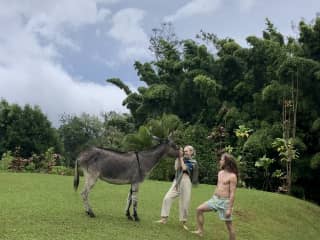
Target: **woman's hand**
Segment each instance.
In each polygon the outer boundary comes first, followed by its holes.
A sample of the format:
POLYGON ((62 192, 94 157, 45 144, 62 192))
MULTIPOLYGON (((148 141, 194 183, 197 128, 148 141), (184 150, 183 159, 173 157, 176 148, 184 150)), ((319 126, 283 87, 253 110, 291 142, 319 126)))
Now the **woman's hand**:
POLYGON ((183 158, 184 152, 183 153, 183 148, 180 148, 179 151, 179 159, 183 158))
POLYGON ((182 170, 186 170, 187 168, 185 164, 184 163, 184 149, 182 148, 180 148, 179 153, 179 159, 182 170))

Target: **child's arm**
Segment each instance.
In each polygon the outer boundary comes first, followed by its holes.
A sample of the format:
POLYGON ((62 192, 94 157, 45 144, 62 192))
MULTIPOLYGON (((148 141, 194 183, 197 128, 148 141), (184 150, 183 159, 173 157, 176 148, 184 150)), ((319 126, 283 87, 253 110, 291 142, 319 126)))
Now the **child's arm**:
POLYGON ((235 196, 236 189, 237 183, 237 179, 236 175, 232 175, 231 179, 230 180, 230 196, 229 207, 226 211, 226 216, 227 218, 230 217, 230 216, 232 212, 235 196))

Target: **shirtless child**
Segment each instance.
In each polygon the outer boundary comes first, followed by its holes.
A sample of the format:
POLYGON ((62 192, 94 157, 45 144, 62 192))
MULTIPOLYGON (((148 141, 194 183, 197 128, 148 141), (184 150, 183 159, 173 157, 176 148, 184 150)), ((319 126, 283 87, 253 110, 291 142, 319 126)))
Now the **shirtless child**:
POLYGON ((203 213, 210 211, 217 211, 221 220, 225 221, 228 231, 230 240, 235 240, 235 234, 234 229, 232 225, 232 211, 235 197, 235 193, 237 184, 238 170, 237 165, 232 155, 225 153, 221 156, 219 163, 221 169, 218 174, 218 181, 216 189, 211 199, 204 203, 200 205, 197 209, 197 230, 192 232, 200 236, 204 235, 203 234, 204 217, 203 213))

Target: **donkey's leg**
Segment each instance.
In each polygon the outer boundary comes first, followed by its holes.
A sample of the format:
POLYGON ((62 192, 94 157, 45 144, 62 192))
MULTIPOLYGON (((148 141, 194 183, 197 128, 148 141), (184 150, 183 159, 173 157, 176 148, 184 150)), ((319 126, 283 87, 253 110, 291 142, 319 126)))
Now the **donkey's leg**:
POLYGON ((128 194, 126 209, 126 215, 129 220, 133 220, 133 218, 132 218, 130 213, 130 209, 132 202, 132 185, 128 194))
POLYGON ((133 216, 135 221, 139 221, 139 218, 137 213, 138 197, 139 183, 134 183, 136 184, 132 184, 132 194, 133 210, 133 216))
POLYGON ((97 174, 87 173, 89 172, 84 171, 85 180, 85 184, 84 189, 81 194, 83 199, 85 209, 87 214, 91 217, 95 217, 95 215, 91 208, 89 204, 88 196, 90 191, 94 186, 97 180, 98 176, 97 174))

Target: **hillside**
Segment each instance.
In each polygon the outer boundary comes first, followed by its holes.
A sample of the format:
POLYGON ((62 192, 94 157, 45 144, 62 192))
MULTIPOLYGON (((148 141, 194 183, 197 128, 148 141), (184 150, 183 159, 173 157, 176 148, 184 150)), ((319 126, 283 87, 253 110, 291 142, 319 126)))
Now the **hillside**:
MULTIPOLYGON (((26 239, 69 239, 91 239, 139 240, 162 239, 200 239, 181 228, 178 221, 178 201, 174 202, 169 222, 165 225, 160 225, 153 222, 159 218, 162 199, 169 187, 169 182, 146 181, 141 185, 139 197, 139 214, 141 219, 139 223, 128 221, 124 215, 124 211, 129 185, 118 186, 107 184, 99 181, 91 193, 91 204, 98 217, 91 219, 85 215, 79 193, 74 192, 72 186, 73 177, 65 177, 56 175, 0 173, 0 239, 26 239)), ((238 239, 255 240, 274 240, 278 239, 303 240, 315 240, 320 238, 320 232, 319 222, 320 216, 320 207, 311 203, 283 195, 247 189, 237 189, 234 222, 238 239)), ((202 239, 227 239, 224 223, 220 221, 215 213, 206 213, 205 218, 205 235, 202 239)), ((193 189, 190 220, 189 225, 192 230, 195 226, 195 208, 210 197, 214 187, 209 185, 202 185, 193 189)), ((80 189, 82 188, 83 178, 81 178, 80 189)))

